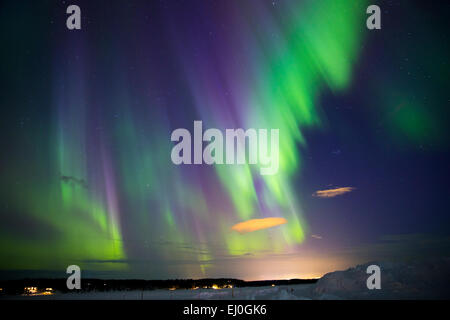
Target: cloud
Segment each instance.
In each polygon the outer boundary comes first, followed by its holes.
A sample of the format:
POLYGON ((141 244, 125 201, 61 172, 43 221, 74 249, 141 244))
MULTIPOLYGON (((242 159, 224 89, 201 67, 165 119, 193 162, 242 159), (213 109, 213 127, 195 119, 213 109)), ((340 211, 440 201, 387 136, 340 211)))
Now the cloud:
POLYGON ((322 239, 322 236, 314 234, 310 236, 313 238, 318 239, 320 239, 318 240, 322 239))
POLYGON ((341 187, 339 188, 329 189, 323 190, 319 190, 313 193, 313 196, 323 198, 329 198, 338 196, 352 191, 356 189, 352 187, 341 187))
POLYGON ((62 182, 69 184, 73 186, 76 185, 78 185, 84 188, 87 188, 87 182, 83 179, 78 178, 71 176, 69 176, 61 175, 60 178, 62 182))
POLYGON ((246 233, 255 231, 269 228, 287 223, 287 220, 285 218, 275 217, 267 217, 269 218, 257 219, 253 219, 239 223, 233 226, 231 229, 236 231, 240 233, 246 233))

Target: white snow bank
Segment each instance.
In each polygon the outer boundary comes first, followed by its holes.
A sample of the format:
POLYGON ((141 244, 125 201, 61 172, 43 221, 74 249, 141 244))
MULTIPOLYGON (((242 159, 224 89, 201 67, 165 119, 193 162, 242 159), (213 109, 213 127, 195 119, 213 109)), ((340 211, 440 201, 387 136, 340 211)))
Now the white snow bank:
POLYGON ((318 281, 313 291, 316 299, 336 299, 340 298, 349 299, 437 299, 450 297, 450 259, 444 259, 432 262, 410 263, 372 262, 357 266, 344 271, 338 271, 326 274, 318 281), (366 273, 368 266, 373 264, 379 266, 381 271, 381 289, 375 289, 369 290, 366 283, 370 274, 366 273))

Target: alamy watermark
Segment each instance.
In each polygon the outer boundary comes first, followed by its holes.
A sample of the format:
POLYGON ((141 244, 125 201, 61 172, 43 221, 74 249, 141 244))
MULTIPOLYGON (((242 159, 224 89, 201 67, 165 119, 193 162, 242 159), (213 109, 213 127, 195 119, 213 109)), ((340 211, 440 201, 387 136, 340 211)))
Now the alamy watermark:
POLYGON ((194 128, 193 139, 189 130, 183 128, 179 128, 173 131, 171 135, 171 141, 178 142, 172 149, 171 154, 171 159, 173 163, 177 165, 186 164, 225 164, 229 165, 234 164, 246 164, 259 165, 261 175, 273 175, 277 173, 279 168, 279 129, 259 129, 226 129, 224 135, 219 129, 211 128, 203 132, 203 126, 202 121, 194 121, 194 128), (203 142, 208 143, 203 150, 203 142), (193 150, 192 147, 192 139, 193 141, 193 150))
POLYGON ((66 282, 66 285, 69 290, 77 289, 81 289, 81 270, 79 266, 77 265, 71 265, 67 267, 66 272, 68 274, 70 274, 66 282))
POLYGON ((366 285, 369 290, 377 289, 381 289, 381 270, 379 266, 377 265, 371 265, 367 267, 366 273, 371 275, 367 278, 366 285))

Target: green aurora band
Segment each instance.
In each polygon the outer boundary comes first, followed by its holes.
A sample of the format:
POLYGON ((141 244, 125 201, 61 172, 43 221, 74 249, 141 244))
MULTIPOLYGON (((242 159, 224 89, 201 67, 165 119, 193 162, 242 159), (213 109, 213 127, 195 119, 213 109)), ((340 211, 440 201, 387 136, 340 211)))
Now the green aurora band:
MULTIPOLYGON (((290 1, 277 11, 270 11, 271 5, 244 1, 229 3, 227 11, 211 15, 225 15, 231 25, 223 44, 216 46, 213 39, 205 40, 205 49, 195 55, 192 35, 189 30, 172 30, 169 17, 167 22, 174 50, 182 50, 176 61, 186 81, 182 82, 187 99, 180 100, 191 111, 180 111, 186 126, 201 118, 207 127, 226 128, 278 128, 280 132, 280 169, 276 176, 260 176, 258 167, 247 165, 186 168, 174 166, 170 161, 170 132, 180 123, 170 118, 164 109, 139 91, 128 89, 128 82, 141 81, 143 90, 151 91, 158 86, 158 76, 142 67, 149 79, 133 78, 133 71, 124 67, 124 62, 136 57, 113 49, 117 41, 107 37, 100 45, 105 51, 114 52, 108 61, 111 70, 103 76, 106 84, 95 89, 90 85, 94 80, 87 70, 92 67, 95 55, 86 48, 90 40, 79 40, 59 44, 66 54, 77 59, 70 64, 56 56, 52 73, 52 127, 34 136, 23 159, 5 173, 5 180, 13 186, 0 190, 9 200, 9 208, 41 230, 43 234, 1 233, 0 269, 66 270, 67 265, 76 264, 90 270, 127 271, 137 267, 128 262, 138 259, 145 261, 168 261, 167 272, 179 276, 207 275, 214 257, 226 255, 230 256, 263 255, 267 252, 281 253, 293 250, 302 243, 308 230, 292 180, 302 171, 301 146, 307 145, 302 131, 308 128, 318 128, 323 125, 319 97, 324 90, 341 92, 349 88, 362 46, 367 3, 363 1, 327 1, 290 1), (288 219, 287 225, 243 235, 230 231, 231 226, 241 221, 269 216, 279 216, 288 219), (13 181, 23 181, 19 186, 13 181)), ((136 41, 142 43, 147 36, 144 29, 136 41)), ((148 269, 152 272, 164 268, 156 263, 148 269)), ((399 119, 399 123, 408 130, 410 122, 399 119)), ((143 46, 142 57, 153 48, 143 46)), ((181 107, 162 103, 165 108, 181 107)))

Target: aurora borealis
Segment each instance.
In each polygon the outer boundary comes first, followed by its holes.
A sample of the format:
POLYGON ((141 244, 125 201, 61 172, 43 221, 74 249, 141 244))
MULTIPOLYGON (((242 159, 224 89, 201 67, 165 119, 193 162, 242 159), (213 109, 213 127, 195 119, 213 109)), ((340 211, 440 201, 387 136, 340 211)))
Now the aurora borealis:
POLYGON ((0 6, 0 21, 2 33, 1 74, 2 142, 0 198, 0 271, 22 270, 63 272, 72 263, 98 276, 161 279, 170 278, 229 277, 256 279, 315 277, 353 263, 402 253, 406 259, 432 253, 443 254, 437 243, 447 248, 449 231, 448 204, 448 76, 448 25, 444 13, 449 4, 439 4, 444 10, 427 11, 427 4, 415 4, 405 1, 378 1, 383 13, 383 29, 370 31, 365 28, 367 1, 324 0, 320 1, 203 1, 108 1, 74 1, 82 11, 82 30, 66 30, 65 1, 4 1, 0 6), (200 119, 207 128, 279 128, 279 169, 276 175, 261 175, 256 165, 174 165, 170 159, 172 147, 171 132, 178 128, 189 128, 200 119), (280 223, 239 233, 231 227, 252 219, 274 219, 280 223))

